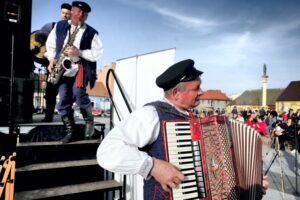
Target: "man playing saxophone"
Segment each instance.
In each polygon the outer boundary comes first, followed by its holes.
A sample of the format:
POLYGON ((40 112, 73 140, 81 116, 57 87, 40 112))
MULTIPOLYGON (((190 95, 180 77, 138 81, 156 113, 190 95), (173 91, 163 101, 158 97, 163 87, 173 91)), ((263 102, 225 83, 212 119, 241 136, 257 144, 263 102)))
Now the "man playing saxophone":
POLYGON ((48 69, 50 73, 50 75, 57 72, 57 68, 64 67, 64 62, 67 66, 68 70, 63 70, 62 76, 58 79, 57 83, 59 90, 59 101, 56 107, 66 128, 67 134, 62 140, 63 143, 67 143, 73 141, 76 137, 74 134, 74 129, 75 125, 72 106, 74 102, 79 106, 84 119, 86 123, 85 130, 85 137, 88 139, 92 138, 94 133, 94 121, 92 113, 92 105, 86 90, 86 86, 89 84, 91 88, 93 88, 96 80, 96 61, 103 55, 103 47, 102 42, 98 35, 98 32, 92 27, 85 23, 86 20, 91 9, 87 3, 79 1, 75 1, 72 3, 71 16, 70 20, 57 22, 55 26, 49 35, 46 44, 47 51, 45 55, 49 61, 48 69))

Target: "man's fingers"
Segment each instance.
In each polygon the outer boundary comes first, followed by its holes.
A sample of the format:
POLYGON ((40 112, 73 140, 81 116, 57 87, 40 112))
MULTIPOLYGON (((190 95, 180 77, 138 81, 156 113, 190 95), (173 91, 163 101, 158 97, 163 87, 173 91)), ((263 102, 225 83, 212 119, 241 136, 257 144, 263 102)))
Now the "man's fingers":
POLYGON ((169 185, 162 185, 162 187, 165 191, 170 192, 170 190, 168 186, 169 185))
POLYGON ((176 177, 173 179, 173 182, 177 185, 183 180, 176 177))

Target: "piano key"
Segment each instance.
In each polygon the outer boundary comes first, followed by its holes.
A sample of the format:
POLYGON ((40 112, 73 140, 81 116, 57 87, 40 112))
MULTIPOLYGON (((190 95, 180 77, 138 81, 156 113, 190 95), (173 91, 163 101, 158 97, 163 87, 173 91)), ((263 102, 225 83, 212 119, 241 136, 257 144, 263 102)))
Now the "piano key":
POLYGON ((181 171, 184 175, 193 174, 195 174, 195 171, 191 169, 189 170, 185 170, 181 171))
MULTIPOLYGON (((187 168, 193 168, 194 166, 193 164, 186 164, 186 165, 183 165, 181 166, 179 164, 174 164, 175 166, 177 166, 179 169, 187 169, 187 168)), ((172 163, 173 164, 173 163, 172 163)))
POLYGON ((184 180, 196 180, 196 176, 194 175, 190 175, 188 176, 184 176, 184 180))
POLYGON ((173 199, 176 200, 184 200, 191 199, 199 197, 199 195, 197 191, 192 191, 194 192, 184 193, 185 194, 177 193, 173 194, 173 199))
POLYGON ((172 147, 173 148, 174 147, 175 148, 179 145, 187 145, 191 146, 191 142, 189 141, 186 141, 182 142, 178 142, 180 143, 174 142, 172 142, 168 143, 169 148, 172 147))
POLYGON ((181 123, 182 122, 173 122, 175 123, 169 122, 171 123, 166 124, 166 127, 190 127, 190 124, 185 122, 181 123))
POLYGON ((186 135, 180 136, 174 136, 170 135, 172 136, 168 135, 167 138, 168 141, 173 141, 182 140, 186 140, 191 142, 191 137, 189 136, 184 136, 186 135))
POLYGON ((192 153, 192 151, 191 147, 184 147, 179 149, 175 148, 171 148, 171 150, 169 147, 169 154, 172 153, 172 154, 181 152, 183 152, 181 153, 188 152, 192 153))
POLYGON ((172 154, 168 156, 170 157, 169 158, 185 159, 191 158, 192 159, 193 159, 193 155, 191 154, 172 154))
POLYGON ((192 194, 182 196, 174 197, 173 196, 173 200, 199 200, 199 195, 196 193, 192 194))
POLYGON ((192 168, 186 168, 184 169, 180 169, 182 173, 186 172, 192 170, 190 171, 194 171, 194 169, 192 168))
POLYGON ((193 158, 188 158, 180 159, 176 158, 172 157, 174 158, 170 158, 170 162, 173 163, 182 163, 189 162, 187 163, 193 162, 193 158))
POLYGON ((182 135, 180 134, 184 133, 182 134, 188 134, 191 138, 191 131, 190 130, 186 130, 182 129, 183 130, 177 130, 167 129, 168 136, 176 136, 176 134, 182 135))
POLYGON ((189 193, 187 192, 192 193, 198 193, 198 188, 196 187, 191 187, 193 188, 188 188, 184 189, 178 188, 172 189, 173 196, 177 197, 180 196, 181 196, 185 193, 189 193))
POLYGON ((182 188, 182 189, 186 187, 189 187, 196 186, 196 183, 193 181, 189 181, 191 182, 187 182, 185 183, 181 182, 178 186, 178 188, 182 188))
POLYGON ((191 156, 187 154, 184 154, 188 156, 181 156, 178 154, 173 154, 169 156, 169 160, 178 160, 191 159, 193 161, 194 161, 192 156, 191 156))
POLYGON ((177 122, 175 123, 167 123, 166 126, 167 128, 176 127, 185 127, 190 128, 190 124, 185 122, 181 123, 182 122, 177 122))
POLYGON ((189 192, 193 191, 197 192, 198 190, 198 189, 195 185, 194 187, 184 188, 186 189, 178 188, 173 189, 173 194, 177 194, 181 193, 181 194, 185 192, 189 192))

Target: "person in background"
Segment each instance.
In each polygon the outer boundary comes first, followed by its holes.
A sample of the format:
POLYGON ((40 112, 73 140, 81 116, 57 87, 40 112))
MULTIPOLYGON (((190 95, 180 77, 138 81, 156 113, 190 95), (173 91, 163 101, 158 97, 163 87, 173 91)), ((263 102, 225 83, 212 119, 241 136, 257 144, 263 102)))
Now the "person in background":
MULTIPOLYGON (((200 97, 203 93, 200 86, 202 82, 200 76, 203 72, 198 70, 194 67, 194 61, 189 59, 178 62, 171 66, 156 79, 156 85, 164 90, 164 100, 152 102, 131 113, 128 117, 110 131, 101 143, 97 151, 97 161, 103 168, 116 173, 127 174, 138 174, 145 178, 144 183, 144 200, 161 199, 170 199, 169 192, 171 188, 176 188, 180 182, 184 179, 184 175, 178 167, 165 160, 165 153, 162 130, 160 125, 163 120, 182 120, 189 119, 189 113, 200 104, 200 97)), ((265 190, 267 187, 267 181, 265 180, 265 190)))
POLYGON ((233 120, 234 119, 236 119, 238 112, 237 108, 235 105, 231 112, 233 120))
MULTIPOLYGON (((44 119, 42 119, 42 122, 52 122, 53 120, 54 113, 56 102, 56 97, 58 93, 58 87, 54 85, 47 83, 46 89, 45 92, 45 100, 46 104, 45 115, 44 119)), ((35 34, 35 40, 44 48, 45 48, 45 44, 48 37, 48 36, 56 23, 55 22, 51 22, 46 24, 41 28, 42 29, 36 31, 35 34)), ((62 3, 60 9, 61 7, 60 16, 60 20, 66 20, 70 19, 71 13, 71 5, 67 3, 62 3)), ((49 63, 47 59, 45 58, 38 58, 35 60, 47 69, 49 63)), ((33 52, 37 53, 41 51, 36 45, 32 50, 33 52)), ((48 69, 47 71, 47 75, 49 73, 48 69)))
POLYGON ((241 113, 242 112, 238 112, 236 120, 242 123, 246 122, 245 121, 241 113))
POLYGON ((86 87, 89 83, 90 88, 94 87, 96 79, 96 61, 103 55, 103 45, 96 30, 85 22, 87 19, 88 15, 91 11, 91 7, 87 3, 80 1, 72 1, 71 16, 70 20, 64 20, 57 22, 48 37, 46 44, 47 50, 46 55, 49 61, 48 69, 51 73, 57 62, 62 56, 69 60, 71 62, 71 66, 70 70, 66 70, 58 83, 59 97, 59 101, 56 106, 59 113, 66 128, 67 134, 62 140, 63 143, 68 143, 76 139, 75 132, 75 124, 72 106, 74 102, 78 105, 85 121, 85 139, 91 139, 94 135, 94 120, 92 112, 92 104, 86 91, 86 87), (66 45, 72 37, 74 40, 73 44, 66 45))
POLYGON ((267 131, 267 124, 264 120, 264 116, 260 116, 262 115, 256 117, 257 121, 254 125, 253 123, 254 128, 263 136, 268 136, 267 131))

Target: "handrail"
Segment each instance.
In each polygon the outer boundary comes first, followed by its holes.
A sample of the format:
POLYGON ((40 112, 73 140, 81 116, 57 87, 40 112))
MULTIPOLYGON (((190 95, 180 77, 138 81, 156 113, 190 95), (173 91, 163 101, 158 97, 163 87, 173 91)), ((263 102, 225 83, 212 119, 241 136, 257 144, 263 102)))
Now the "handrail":
POLYGON ((122 89, 121 88, 120 82, 113 69, 109 69, 106 76, 106 87, 110 98, 113 106, 118 116, 118 118, 121 122, 121 119, 116 107, 116 105, 113 99, 113 98, 109 85, 109 76, 111 72, 120 90, 122 96, 124 100, 128 110, 131 114, 132 110, 128 101, 126 98, 126 97, 122 89))
MULTIPOLYGON (((117 109, 109 86, 109 77, 110 73, 112 74, 114 78, 116 83, 118 86, 124 101, 130 114, 132 111, 132 110, 128 101, 121 87, 120 82, 113 69, 112 68, 108 70, 106 77, 106 87, 113 106, 113 108, 114 108, 119 120, 121 121, 121 119, 117 109)), ((123 199, 126 200, 126 175, 123 175, 123 199)), ((111 111, 111 116, 112 114, 112 109, 111 111)))
POLYGON ((14 190, 15 174, 16 162, 15 164, 16 153, 14 152, 6 161, 4 156, 1 157, 0 174, 1 174, 2 169, 5 170, 2 177, 0 185, 0 200, 3 193, 3 192, 5 188, 5 200, 13 200, 14 198, 14 190), (3 166, 2 164, 3 161, 3 166))

